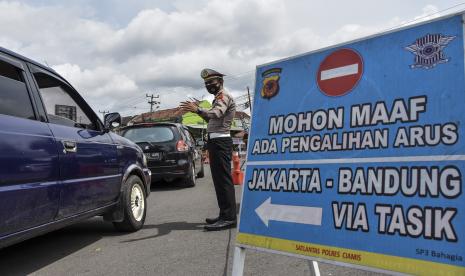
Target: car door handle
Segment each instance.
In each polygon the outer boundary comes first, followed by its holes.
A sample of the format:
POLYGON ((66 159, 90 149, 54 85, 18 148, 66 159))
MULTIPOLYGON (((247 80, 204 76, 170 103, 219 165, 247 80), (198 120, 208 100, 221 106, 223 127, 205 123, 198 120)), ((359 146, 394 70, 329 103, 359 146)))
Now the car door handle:
POLYGON ((77 150, 77 145, 75 141, 62 141, 64 149, 63 151, 66 155, 67 152, 70 152, 75 153, 77 150))

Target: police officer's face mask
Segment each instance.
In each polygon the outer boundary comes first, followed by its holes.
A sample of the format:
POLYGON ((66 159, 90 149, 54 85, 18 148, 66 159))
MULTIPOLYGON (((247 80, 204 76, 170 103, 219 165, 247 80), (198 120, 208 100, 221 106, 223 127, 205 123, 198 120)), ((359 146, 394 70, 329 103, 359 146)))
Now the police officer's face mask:
POLYGON ((221 83, 217 80, 211 80, 213 81, 209 81, 205 82, 205 86, 207 90, 210 94, 216 95, 221 89, 221 83))

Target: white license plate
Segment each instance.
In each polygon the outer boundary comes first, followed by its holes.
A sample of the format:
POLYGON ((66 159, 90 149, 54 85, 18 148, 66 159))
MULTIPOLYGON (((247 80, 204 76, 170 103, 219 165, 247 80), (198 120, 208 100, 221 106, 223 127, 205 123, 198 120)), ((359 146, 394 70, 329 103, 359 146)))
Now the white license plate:
POLYGON ((153 153, 145 153, 145 154, 148 159, 155 160, 160 160, 161 158, 161 153, 159 152, 155 152, 153 153))

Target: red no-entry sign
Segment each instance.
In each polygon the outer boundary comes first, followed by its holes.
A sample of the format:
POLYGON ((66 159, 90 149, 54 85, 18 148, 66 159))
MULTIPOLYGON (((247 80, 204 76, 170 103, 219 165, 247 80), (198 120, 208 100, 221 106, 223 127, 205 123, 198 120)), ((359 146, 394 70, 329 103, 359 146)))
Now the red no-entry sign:
POLYGON ((317 82, 320 89, 323 93, 329 96, 341 96, 346 94, 352 90, 356 86, 362 75, 363 71, 363 61, 361 56, 353 50, 349 49, 341 49, 336 51, 335 51, 327 56, 320 65, 317 74, 317 82))

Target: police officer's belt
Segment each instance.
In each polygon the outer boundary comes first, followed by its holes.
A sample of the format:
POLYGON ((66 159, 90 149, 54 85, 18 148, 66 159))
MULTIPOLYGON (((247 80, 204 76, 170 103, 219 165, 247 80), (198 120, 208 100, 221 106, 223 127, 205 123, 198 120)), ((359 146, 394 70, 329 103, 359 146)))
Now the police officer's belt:
POLYGON ((230 137, 230 134, 228 133, 217 133, 211 132, 213 133, 208 133, 209 140, 210 139, 221 138, 226 137, 230 137))

